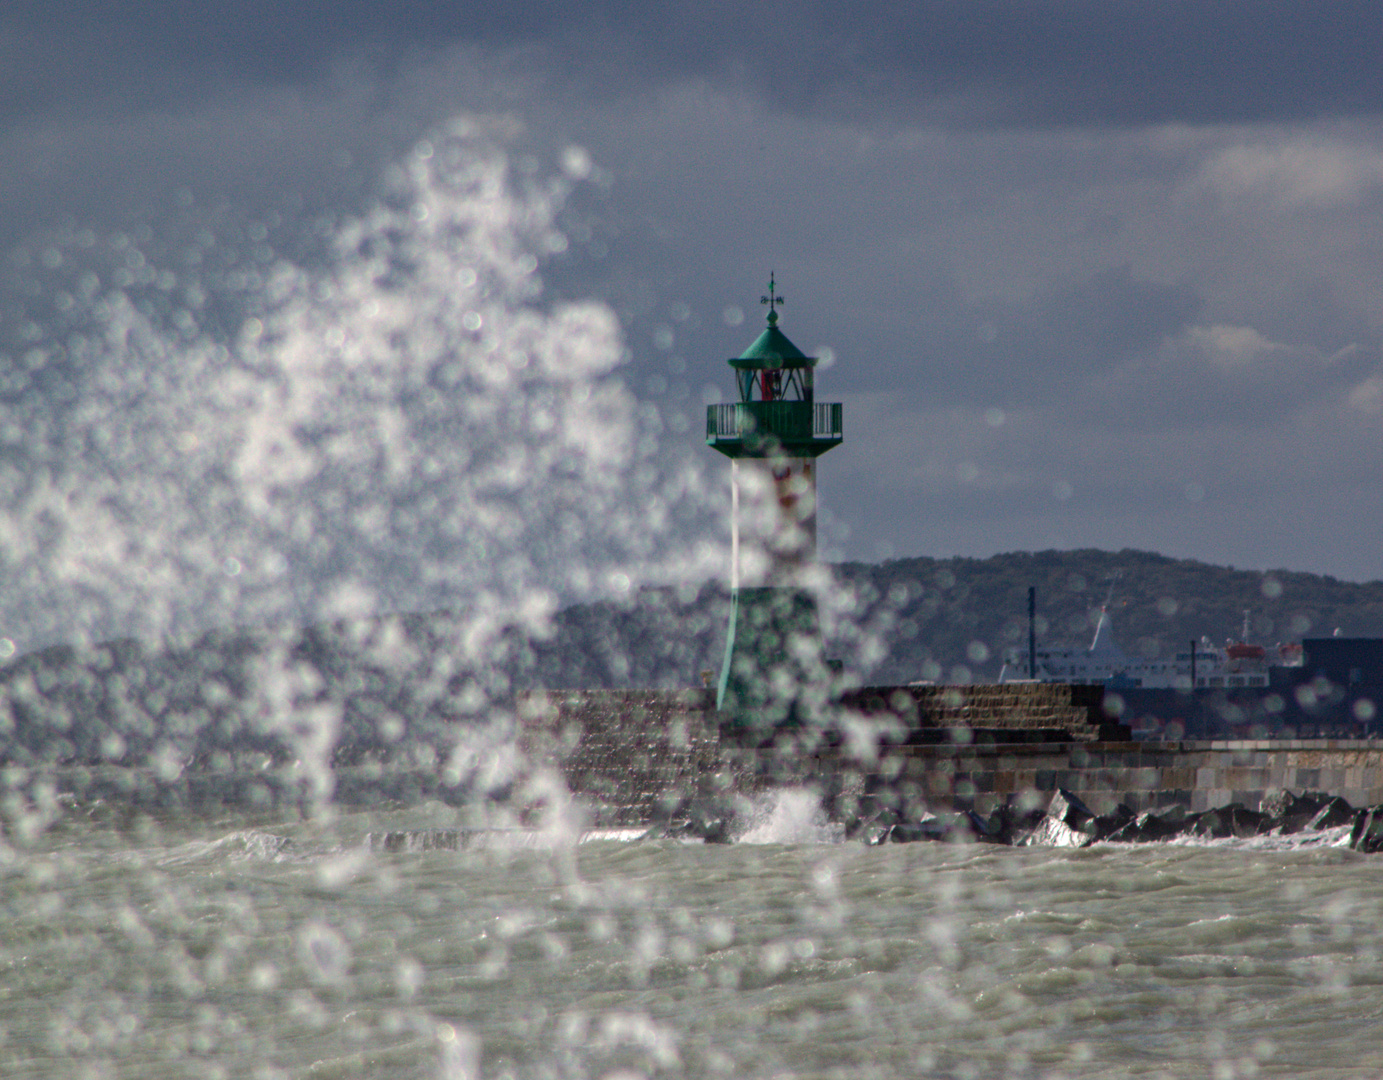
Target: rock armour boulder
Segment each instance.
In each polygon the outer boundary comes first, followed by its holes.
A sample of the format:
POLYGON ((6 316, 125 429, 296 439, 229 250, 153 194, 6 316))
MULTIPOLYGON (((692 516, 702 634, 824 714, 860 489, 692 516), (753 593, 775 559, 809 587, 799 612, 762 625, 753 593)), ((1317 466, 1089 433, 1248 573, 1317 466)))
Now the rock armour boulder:
POLYGON ((1352 823, 1349 847, 1365 853, 1383 852, 1383 806, 1356 810, 1344 799, 1308 794, 1277 793, 1257 810, 1236 803, 1193 814, 1178 805, 1138 814, 1123 804, 1107 815, 1095 815, 1079 797, 1061 788, 1053 796, 1045 813, 1027 813, 1005 805, 986 818, 971 811, 929 816, 918 822, 898 822, 865 838, 870 842, 904 843, 925 840, 980 842, 1025 846, 1083 848, 1099 841, 1130 843, 1165 841, 1181 836, 1222 839, 1318 832, 1352 823))

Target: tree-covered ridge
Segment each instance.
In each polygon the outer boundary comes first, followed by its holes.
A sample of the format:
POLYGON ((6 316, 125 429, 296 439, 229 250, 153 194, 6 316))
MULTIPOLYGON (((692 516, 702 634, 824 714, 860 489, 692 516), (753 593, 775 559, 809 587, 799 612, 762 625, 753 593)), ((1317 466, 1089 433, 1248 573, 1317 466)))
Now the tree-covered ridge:
MULTIPOLYGON (((0 762, 79 761, 142 762, 161 752, 185 761, 248 753, 300 757, 304 738, 323 756, 346 761, 373 755, 434 757, 453 741, 456 726, 507 713, 519 692, 539 688, 689 687, 719 676, 729 612, 727 589, 713 584, 639 589, 625 599, 569 606, 542 626, 498 612, 488 634, 478 634, 473 619, 446 612, 388 615, 304 628, 226 629, 183 642, 123 642, 47 648, 0 663, 0 762), (317 746, 319 727, 300 725, 304 716, 326 717, 330 746, 317 746)), ((1353 583, 1292 571, 1244 571, 1139 551, 1008 553, 984 559, 923 557, 830 567, 835 584, 820 597, 828 656, 842 660, 847 676, 863 684, 994 681, 1006 651, 1027 647, 1027 588, 1037 587, 1039 643, 1050 646, 1089 644, 1100 607, 1110 598, 1116 640, 1128 654, 1164 656, 1203 636, 1218 644, 1239 636, 1247 609, 1253 641, 1269 646, 1315 636, 1383 637, 1383 582, 1353 583)))
POLYGON ((837 576, 866 600, 867 617, 887 640, 887 656, 871 675, 881 681, 932 678, 961 681, 996 678, 1005 650, 1027 647, 1027 588, 1036 586, 1038 645, 1088 645, 1101 607, 1109 600, 1116 641, 1129 655, 1162 656, 1204 636, 1218 645, 1241 636, 1246 611, 1249 615, 1251 641, 1268 646, 1334 634, 1362 637, 1383 636, 1383 582, 1352 583, 1325 576, 1285 570, 1249 571, 1133 550, 1111 552, 1088 550, 1001 554, 986 559, 921 557, 874 564, 848 563, 835 567, 837 576))
MULTIPOLYGON (((623 600, 568 606, 543 627, 499 614, 488 634, 478 635, 473 620, 447 612, 381 616, 304 628, 225 629, 186 642, 124 642, 48 648, 0 663, 0 763, 214 761, 253 755, 281 761, 316 755, 322 763, 384 757, 433 762, 453 744, 457 727, 509 714, 518 693, 533 688, 688 687, 719 675, 729 611, 728 592, 719 584, 641 589, 623 600)), ((1243 571, 1141 552, 1082 551, 1003 554, 985 559, 924 557, 831 567, 836 584, 821 595, 828 656, 842 659, 847 675, 863 684, 993 681, 1006 650, 1026 647, 1028 586, 1037 587, 1039 642, 1048 645, 1089 643, 1100 606, 1111 598, 1116 639, 1127 653, 1165 655, 1204 635, 1218 644, 1238 635, 1248 609, 1253 640, 1268 645, 1322 635, 1383 636, 1383 581, 1359 584, 1291 571, 1243 571)))
MULTIPOLYGON (((1252 641, 1271 647, 1313 636, 1383 636, 1383 582, 1355 583, 1289 570, 1249 571, 1133 550, 1110 552, 1089 550, 1006 553, 983 559, 915 557, 874 564, 846 563, 830 567, 837 586, 822 602, 828 654, 844 660, 847 672, 862 682, 899 683, 922 679, 959 682, 996 680, 1006 651, 1027 648, 1027 589, 1037 587, 1037 631, 1039 646, 1089 645, 1100 608, 1109 601, 1116 641, 1127 654, 1151 658, 1166 655, 1204 637, 1218 645, 1241 638, 1246 611, 1252 641)), ((725 588, 708 585, 698 590, 648 587, 622 603, 604 602, 574 606, 557 613, 553 637, 534 643, 525 672, 516 676, 548 686, 682 686, 695 684, 703 670, 719 672, 728 607, 725 588)))

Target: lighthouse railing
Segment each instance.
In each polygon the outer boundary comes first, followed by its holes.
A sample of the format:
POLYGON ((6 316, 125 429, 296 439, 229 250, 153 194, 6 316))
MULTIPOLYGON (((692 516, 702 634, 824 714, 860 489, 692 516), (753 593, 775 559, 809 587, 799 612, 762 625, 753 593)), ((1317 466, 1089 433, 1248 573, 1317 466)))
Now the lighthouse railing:
POLYGON ((756 437, 771 437, 786 442, 796 442, 822 440, 839 441, 843 436, 843 408, 841 403, 817 403, 798 401, 753 401, 715 404, 708 406, 707 421, 707 441, 740 440, 756 437))
POLYGON ((841 403, 814 403, 813 437, 822 438, 839 439, 843 438, 843 407, 841 403))

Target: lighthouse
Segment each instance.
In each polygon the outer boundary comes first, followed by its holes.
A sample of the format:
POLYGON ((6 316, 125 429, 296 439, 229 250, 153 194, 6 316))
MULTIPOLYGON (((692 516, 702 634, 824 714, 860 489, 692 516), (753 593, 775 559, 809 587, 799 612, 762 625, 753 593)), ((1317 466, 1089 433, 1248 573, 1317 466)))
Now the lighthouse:
POLYGON ((817 458, 842 442, 842 404, 815 401, 815 368, 818 361, 799 350, 778 327, 781 298, 771 274, 768 293, 761 298, 767 309, 767 326, 741 356, 731 359, 738 401, 708 406, 706 443, 731 459, 731 609, 725 655, 718 685, 717 707, 729 715, 732 725, 763 732, 802 720, 803 694, 824 675, 818 608, 808 572, 816 557, 817 458))

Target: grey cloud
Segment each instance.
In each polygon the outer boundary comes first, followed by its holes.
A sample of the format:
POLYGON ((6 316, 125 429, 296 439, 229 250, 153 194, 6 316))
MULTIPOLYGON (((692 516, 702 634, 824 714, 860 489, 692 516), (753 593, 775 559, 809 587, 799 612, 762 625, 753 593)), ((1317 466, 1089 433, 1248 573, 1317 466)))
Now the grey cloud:
POLYGON ((1204 300, 1193 286, 1152 282, 1137 278, 1128 265, 1099 270, 1078 280, 1050 282, 1022 300, 980 302, 964 297, 954 283, 923 271, 914 282, 890 285, 888 312, 876 314, 867 326, 845 314, 842 335, 871 341, 871 354, 843 364, 832 374, 834 383, 855 391, 883 384, 945 401, 1006 405, 1022 401, 1069 398, 1078 388, 1125 365, 1131 358, 1153 352, 1164 340, 1185 330, 1200 312, 1204 300))
POLYGON ((1186 285, 1156 283, 1135 278, 1128 264, 1099 271, 1084 280, 1047 286, 1015 312, 999 314, 997 333, 1008 339, 1003 352, 1024 367, 1039 366, 1045 376, 1063 382, 1116 366, 1132 355, 1156 346, 1164 339, 1184 329, 1200 311, 1204 302, 1196 290, 1186 285))
POLYGON ((1283 425, 1290 428, 1292 419, 1324 408, 1379 371, 1382 358, 1376 348, 1352 347, 1327 355, 1311 347, 1269 341, 1250 328, 1213 325, 1194 328, 1091 385, 1076 406, 1091 421, 1124 433, 1159 429, 1183 432, 1209 428, 1224 431, 1248 431, 1283 425))
MULTIPOLYGON (((885 540, 901 554, 1077 545, 1133 546, 1250 563, 1273 519, 1326 517, 1358 504, 1353 469, 1373 416, 1355 415, 1349 439, 1335 432, 1352 388, 1377 378, 1380 259, 1371 238, 1379 125, 1284 121, 1377 111, 1377 76, 1360 59, 1380 29, 1373 5, 938 2, 922 5, 669 5, 267 4, 224 6, 127 4, 9 5, 0 16, 0 47, 13 62, 0 89, 1 250, 22 241, 0 290, 0 354, 22 363, 30 321, 66 349, 73 331, 56 311, 89 264, 102 286, 144 304, 177 369, 187 287, 207 290, 192 315, 198 340, 225 345, 266 297, 267 272, 282 258, 314 274, 336 225, 373 203, 420 136, 450 115, 510 114, 523 129, 494 140, 517 190, 546 182, 570 142, 589 148, 598 170, 558 211, 559 243, 540 252, 544 291, 523 306, 547 314, 561 299, 605 301, 619 315, 630 360, 614 375, 644 400, 632 403, 643 460, 625 473, 630 491, 650 489, 639 477, 697 462, 714 499, 723 495, 723 470, 697 436, 702 395, 763 324, 757 299, 772 268, 789 299, 783 327, 803 349, 836 351, 818 391, 849 403, 846 446, 823 463, 824 515, 852 527, 847 554, 870 558, 885 540), (1314 163, 1339 159, 1342 197, 1292 198, 1295 182, 1316 193, 1314 163), (122 286, 114 275, 142 257, 141 280, 122 286), (1184 496, 1187 475, 1212 492, 1201 504, 1184 496), (878 416, 859 406, 870 393, 889 400, 878 416), (727 326, 725 307, 742 307, 745 320, 727 326), (1231 529, 1231 509, 1256 528, 1231 529), (63 265, 44 269, 54 242, 63 265)), ((63 409, 91 403, 94 366, 58 349, 28 388, 54 464, 77 459, 93 472, 118 449, 72 441, 126 428, 73 421, 63 409)), ((1317 529, 1262 561, 1373 575, 1365 555, 1317 529)), ((375 520, 321 514, 323 543, 339 535, 354 579, 388 574, 369 560, 375 520)), ((724 517, 704 512, 695 528, 666 530, 674 544, 719 528, 724 517)), ((440 480, 436 490, 397 485, 400 504, 452 497, 440 480)))
POLYGON ((230 4, 91 1, 55 5, 24 0, 7 5, 0 25, 10 72, 2 84, 10 115, 44 112, 55 106, 99 109, 106 100, 151 106, 170 89, 186 95, 254 81, 301 84, 323 78, 342 56, 365 60, 387 73, 416 54, 469 44, 500 50, 540 46, 555 77, 590 94, 637 92, 689 76, 752 89, 790 112, 863 116, 886 114, 954 124, 1137 124, 1167 121, 1226 122, 1377 113, 1383 100, 1383 76, 1375 60, 1383 13, 1369 0, 1331 0, 1305 5, 1285 0, 1177 0, 1156 4, 1127 0, 1013 3, 1008 0, 944 0, 912 5, 842 2, 742 5, 722 0, 694 5, 607 2, 506 5, 420 0, 385 2, 309 0, 289 5, 260 0, 230 4))
POLYGON ((820 477, 823 511, 829 519, 843 512, 848 531, 839 548, 865 558, 910 551, 969 555, 1090 545, 1110 551, 1129 546, 1203 560, 1213 550, 1216 559, 1246 566, 1318 567, 1359 581, 1378 576, 1376 558, 1357 530, 1383 512, 1383 498, 1374 479, 1383 462, 1376 434, 1377 416, 1339 411, 1329 396, 1302 403, 1282 399, 1248 423, 1216 417, 1181 426, 1162 407, 1134 398, 1108 400, 1114 416, 1062 402, 1026 407, 992 428, 981 409, 965 410, 879 395, 871 402, 847 401, 847 440, 842 449, 824 460, 820 477))

